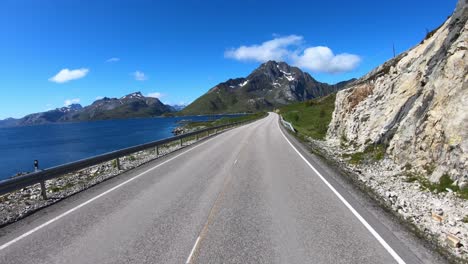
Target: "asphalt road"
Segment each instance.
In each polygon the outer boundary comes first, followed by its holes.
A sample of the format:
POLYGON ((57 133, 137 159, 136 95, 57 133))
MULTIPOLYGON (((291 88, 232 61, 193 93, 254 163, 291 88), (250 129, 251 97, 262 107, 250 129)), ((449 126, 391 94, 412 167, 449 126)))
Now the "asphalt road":
POLYGON ((271 114, 264 119, 223 133, 133 170, 38 212, 0 231, 0 263, 232 263, 399 263, 439 263, 440 259, 423 246, 387 215, 360 195, 332 170, 302 149, 295 140, 280 128, 277 114, 271 114))

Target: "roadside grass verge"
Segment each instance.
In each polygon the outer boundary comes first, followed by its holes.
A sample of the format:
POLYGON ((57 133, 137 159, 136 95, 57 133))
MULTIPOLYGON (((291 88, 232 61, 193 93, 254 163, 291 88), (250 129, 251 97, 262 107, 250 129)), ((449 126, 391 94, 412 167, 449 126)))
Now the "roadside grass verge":
POLYGON ((286 121, 290 122, 299 133, 314 139, 324 140, 331 120, 335 105, 336 94, 330 94, 330 95, 320 98, 284 106, 279 109, 280 113, 286 121))
POLYGON ((194 130, 198 130, 200 129, 213 127, 222 125, 235 123, 238 122, 242 122, 251 121, 265 117, 268 114, 265 112, 257 112, 259 113, 249 114, 245 115, 236 117, 225 117, 212 121, 197 121, 189 122, 184 125, 184 128, 194 130))

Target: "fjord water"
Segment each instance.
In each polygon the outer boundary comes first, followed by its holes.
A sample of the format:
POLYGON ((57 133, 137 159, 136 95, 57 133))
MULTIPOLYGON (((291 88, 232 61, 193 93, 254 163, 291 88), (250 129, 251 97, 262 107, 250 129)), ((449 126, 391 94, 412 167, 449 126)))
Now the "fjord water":
POLYGON ((224 116, 218 115, 214 116, 173 117, 161 118, 148 118, 72 123, 66 123, 6 128, 0 128, 0 180, 6 179, 20 172, 33 172, 33 163, 35 159, 39 160, 41 170, 47 168, 116 150, 173 136, 171 131, 178 126, 177 122, 183 120, 204 121, 219 118, 224 116))

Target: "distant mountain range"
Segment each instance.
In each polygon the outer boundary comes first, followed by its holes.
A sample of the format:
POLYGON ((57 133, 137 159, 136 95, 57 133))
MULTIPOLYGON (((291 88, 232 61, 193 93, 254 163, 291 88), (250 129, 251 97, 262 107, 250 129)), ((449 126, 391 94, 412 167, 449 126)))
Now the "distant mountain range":
POLYGON ((143 96, 139 91, 120 98, 105 98, 95 101, 91 105, 84 107, 78 104, 74 104, 64 107, 44 112, 31 114, 19 119, 10 118, 0 121, 0 127, 34 125, 64 122, 73 122, 129 118, 152 117, 163 115, 173 115, 176 111, 178 115, 191 115, 249 112, 253 112, 273 109, 280 106, 295 102, 303 101, 324 96, 339 91, 355 80, 354 79, 333 85, 319 82, 296 67, 292 67, 283 62, 268 61, 262 64, 245 78, 230 79, 215 86, 188 106, 180 105, 171 106, 163 104, 159 99, 143 96))
POLYGON ((334 85, 318 82, 308 74, 296 67, 292 67, 283 62, 269 61, 261 65, 245 78, 230 79, 213 87, 205 94, 200 97, 178 113, 183 115, 200 114, 226 113, 247 112, 253 112, 261 110, 270 110, 276 107, 299 101, 303 101, 327 95, 339 91, 355 79, 339 83, 334 85))
POLYGON ((171 106, 163 104, 159 99, 150 97, 145 97, 139 91, 120 98, 105 98, 95 101, 91 105, 84 107, 78 104, 74 104, 67 106, 44 112, 31 114, 19 119, 8 118, 4 120, 0 120, 0 127, 11 126, 17 126, 34 125, 63 122, 73 122, 98 120, 117 119, 159 116, 166 113, 179 111, 184 106, 171 106))

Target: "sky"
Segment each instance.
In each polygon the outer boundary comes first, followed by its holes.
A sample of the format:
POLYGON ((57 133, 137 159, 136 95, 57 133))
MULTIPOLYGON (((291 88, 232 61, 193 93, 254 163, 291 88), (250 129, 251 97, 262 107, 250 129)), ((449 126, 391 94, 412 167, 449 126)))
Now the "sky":
POLYGON ((393 44, 398 54, 419 43, 428 32, 442 24, 453 11, 457 0, 437 0, 349 1, 340 0, 312 1, 308 0, 268 1, 173 0, 169 1, 125 0, 1 0, 0 6, 0 119, 11 117, 18 118, 30 113, 45 111, 73 103, 79 103, 85 106, 102 97, 120 97, 139 90, 145 95, 157 97, 166 104, 188 104, 217 84, 230 78, 245 77, 263 62, 270 60, 285 61, 309 73, 318 81, 332 83, 360 77, 392 57, 393 44))

